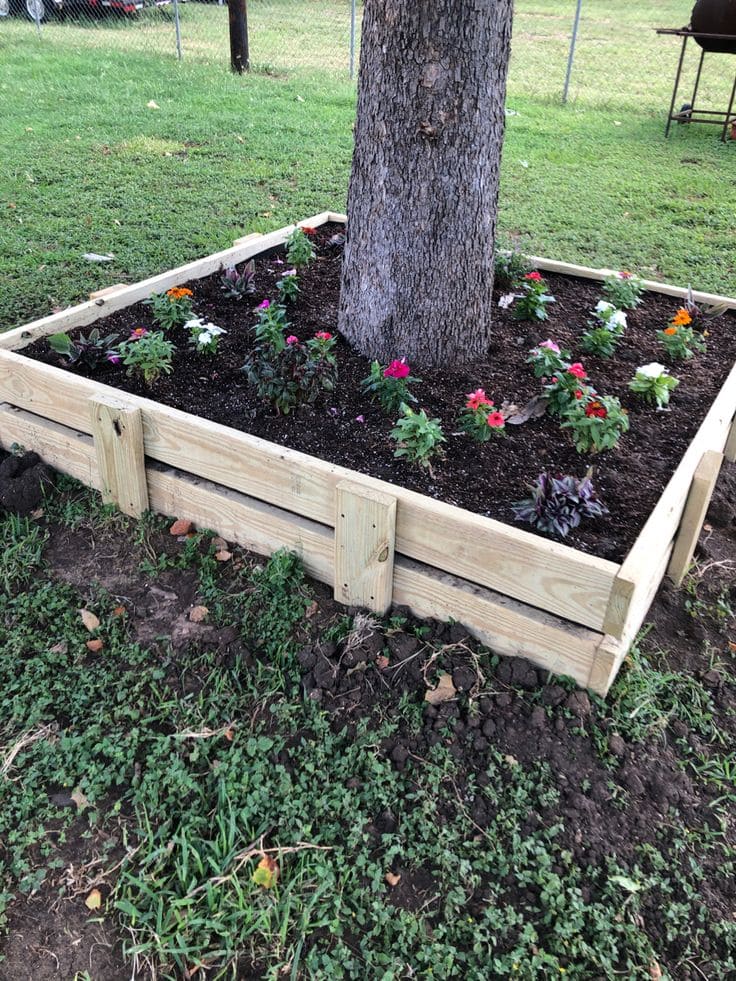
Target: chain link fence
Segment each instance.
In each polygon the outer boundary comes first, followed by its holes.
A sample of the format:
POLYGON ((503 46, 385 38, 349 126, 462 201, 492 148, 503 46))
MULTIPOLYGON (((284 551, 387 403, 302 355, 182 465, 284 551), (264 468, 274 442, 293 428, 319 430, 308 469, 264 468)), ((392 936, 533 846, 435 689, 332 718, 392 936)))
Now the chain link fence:
MULTIPOLYGON (((53 0, 0 0, 0 32, 11 34, 19 43, 33 33, 50 46, 81 51, 92 49, 158 57, 162 59, 217 64, 228 70, 230 62, 229 20, 227 3, 221 0, 53 0)), ((356 0, 249 0, 247 7, 248 34, 251 65, 258 70, 277 73, 288 71, 333 72, 352 77, 357 69, 357 41, 362 11, 356 0)))

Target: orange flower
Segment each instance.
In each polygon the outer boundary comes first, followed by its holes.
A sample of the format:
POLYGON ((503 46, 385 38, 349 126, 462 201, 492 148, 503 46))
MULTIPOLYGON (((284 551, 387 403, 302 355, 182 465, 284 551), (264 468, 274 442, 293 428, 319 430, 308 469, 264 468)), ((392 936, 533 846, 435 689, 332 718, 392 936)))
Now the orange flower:
POLYGON ((166 291, 168 292, 166 294, 170 300, 174 301, 193 296, 193 292, 189 289, 184 287, 174 287, 166 291))
POLYGON ((669 326, 663 330, 663 334, 670 336, 677 334, 677 326, 669 326))
POLYGON ((692 318, 686 308, 679 308, 676 313, 671 322, 675 326, 686 326, 692 323, 692 318))

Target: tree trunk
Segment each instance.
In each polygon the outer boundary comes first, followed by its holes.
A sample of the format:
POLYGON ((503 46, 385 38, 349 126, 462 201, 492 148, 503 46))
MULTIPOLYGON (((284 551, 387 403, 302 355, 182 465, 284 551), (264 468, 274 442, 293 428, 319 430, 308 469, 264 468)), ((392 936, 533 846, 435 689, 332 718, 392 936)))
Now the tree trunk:
POLYGON ((511 34, 512 0, 366 0, 363 25, 355 145, 348 199, 348 226, 343 265, 339 329, 359 351, 382 362, 401 357, 418 366, 461 363, 485 357, 491 341, 493 260, 506 81, 511 34))

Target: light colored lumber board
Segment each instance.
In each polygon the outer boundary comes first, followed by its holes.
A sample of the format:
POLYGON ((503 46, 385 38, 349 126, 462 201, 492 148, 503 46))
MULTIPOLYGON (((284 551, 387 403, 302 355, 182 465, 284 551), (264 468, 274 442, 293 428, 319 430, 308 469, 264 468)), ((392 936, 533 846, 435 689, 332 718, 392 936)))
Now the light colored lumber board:
MULTIPOLYGON (((618 271, 605 268, 595 268, 583 266, 542 257, 530 255, 526 257, 540 270, 601 281, 618 271)), ((642 280, 643 286, 648 291, 681 299, 687 299, 689 293, 688 288, 651 280, 642 280)), ((708 305, 717 304, 725 304, 728 309, 736 309, 736 298, 701 291, 693 290, 692 295, 694 301, 708 305)))
MULTIPOLYGON (((641 532, 622 564, 618 577, 620 584, 629 583, 632 589, 646 588, 654 567, 672 541, 680 524, 695 470, 707 450, 721 451, 726 442, 736 407, 736 366, 735 364, 716 398, 641 532)), ((628 612, 622 602, 622 594, 614 588, 611 603, 603 624, 604 632, 620 637, 628 612)))
POLYGON ((96 301, 108 297, 114 293, 127 288, 126 284, 119 283, 91 292, 89 295, 89 300, 96 301))
POLYGON ((88 402, 103 499, 107 503, 114 503, 122 512, 135 517, 142 515, 149 508, 141 409, 118 398, 95 396, 88 402))
POLYGON ((80 481, 91 488, 99 490, 101 485, 93 442, 90 436, 23 410, 2 403, 0 407, 0 445, 7 451, 15 444, 38 453, 43 460, 55 469, 80 481))
MULTIPOLYGON (((330 526, 334 522, 335 488, 342 479, 397 497, 396 550, 402 554, 596 630, 601 629, 618 565, 430 498, 139 397, 125 395, 127 400, 142 408, 146 456, 330 526)), ((99 393, 120 397, 115 389, 0 349, 0 399, 87 433, 90 425, 83 409, 84 399, 99 393)))
POLYGON ((724 450, 724 456, 731 463, 736 462, 736 415, 732 421, 731 427, 724 450))
POLYGON ((253 242, 258 239, 262 238, 262 233, 258 232, 254 232, 245 235, 241 237, 237 238, 233 241, 233 246, 239 246, 253 242))
MULTIPOLYGON (((0 349, 20 350, 37 339, 55 333, 86 326, 118 310, 184 282, 203 278, 223 267, 237 264, 270 249, 283 244, 294 229, 295 225, 289 225, 245 242, 154 276, 116 291, 107 296, 101 296, 4 333, 0 335, 0 349)), ((299 223, 316 226, 326 221, 325 212, 299 223)))
MULTIPOLYGON (((603 636, 529 607, 494 592, 401 557, 395 562, 393 602, 410 608, 419 616, 462 622, 472 634, 498 654, 526 657, 542 668, 572 677, 584 686, 589 678, 593 659, 603 636)), ((333 532, 325 526, 160 464, 149 463, 147 472, 150 506, 160 513, 185 518, 259 554, 267 555, 282 547, 299 553, 308 573, 323 582, 332 583, 334 572, 333 532)), ((53 466, 60 462, 62 471, 94 486, 96 465, 94 448, 90 437, 27 412, 0 406, 0 439, 14 441, 17 434, 26 433, 38 453, 53 466)))
POLYGON ((444 621, 451 619, 461 623, 478 639, 496 653, 527 658, 539 667, 557 674, 570 676, 583 687, 588 682, 595 653, 602 638, 600 634, 561 620, 496 593, 404 558, 397 558, 394 570, 394 603, 410 608, 415 615, 444 621))
POLYGON ((332 212, 328 212, 328 220, 331 222, 336 223, 347 224, 347 215, 342 213, 332 212))
POLYGON ((348 481, 342 481, 336 486, 334 595, 336 600, 348 606, 364 607, 383 616, 391 606, 392 599, 397 501, 395 496, 379 492, 348 481))
POLYGON ((667 574, 677 586, 681 585, 691 563, 697 543, 723 460, 723 453, 709 450, 704 453, 698 466, 695 471, 685 507, 681 524, 676 535, 673 551, 667 570, 667 574))

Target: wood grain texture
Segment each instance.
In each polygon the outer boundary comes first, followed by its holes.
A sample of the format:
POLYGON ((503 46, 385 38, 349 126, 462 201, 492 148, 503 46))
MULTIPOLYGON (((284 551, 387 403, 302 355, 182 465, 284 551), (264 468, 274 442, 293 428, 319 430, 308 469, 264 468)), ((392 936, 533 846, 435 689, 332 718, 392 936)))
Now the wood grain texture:
POLYGON ((676 535, 672 554, 667 570, 667 574, 677 586, 681 585, 691 563, 697 543, 723 460, 723 454, 709 449, 703 455, 695 471, 685 506, 681 523, 676 535))
MULTIPOLYGON (((142 409, 146 456, 330 526, 334 523, 335 487, 346 479, 398 499, 396 544, 397 552, 585 626, 601 631, 618 565, 453 506, 142 398, 125 396, 142 409)), ((28 359, 15 352, 0 351, 0 399, 87 433, 91 425, 83 410, 83 400, 96 394, 119 397, 113 388, 28 359)))
POLYGON ((114 293, 127 288, 126 284, 119 283, 91 292, 89 295, 89 300, 94 301, 108 297, 114 293))
POLYGON ((383 616, 390 608, 392 600, 397 502, 395 497, 348 481, 342 481, 336 485, 334 596, 336 600, 348 606, 364 607, 383 616))
POLYGON ((93 489, 100 490, 101 484, 94 445, 91 436, 43 418, 27 411, 0 403, 0 446, 8 451, 14 443, 34 450, 47 463, 59 472, 75 478, 93 489))
POLYGON ((91 424, 103 500, 107 503, 114 503, 123 513, 139 518, 149 507, 141 409, 118 398, 99 396, 89 400, 91 424))
POLYGON ((736 415, 732 422, 728 438, 724 450, 724 456, 731 463, 736 462, 736 415))

